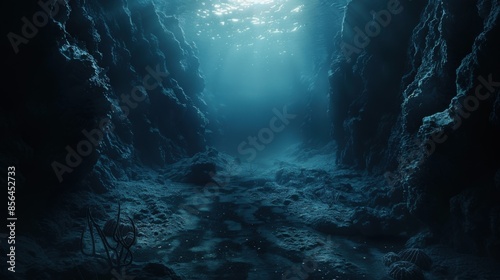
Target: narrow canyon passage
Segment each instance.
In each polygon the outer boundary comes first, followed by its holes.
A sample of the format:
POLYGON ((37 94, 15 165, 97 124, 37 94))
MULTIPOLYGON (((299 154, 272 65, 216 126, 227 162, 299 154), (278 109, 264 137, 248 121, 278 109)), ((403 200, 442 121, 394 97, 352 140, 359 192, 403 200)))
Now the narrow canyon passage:
POLYGON ((4 17, 3 84, 11 86, 0 105, 0 125, 6 136, 0 139, 0 160, 6 197, 7 224, 0 228, 0 280, 82 280, 86 279, 137 280, 327 280, 500 280, 500 97, 497 90, 500 86, 500 0, 492 0, 140 0, 43 0, 8 3, 4 17))

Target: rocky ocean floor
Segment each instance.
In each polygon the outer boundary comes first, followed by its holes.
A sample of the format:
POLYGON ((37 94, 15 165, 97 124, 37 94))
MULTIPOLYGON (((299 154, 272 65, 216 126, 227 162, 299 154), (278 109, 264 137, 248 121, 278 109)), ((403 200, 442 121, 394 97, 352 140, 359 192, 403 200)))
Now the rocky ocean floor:
MULTIPOLYGON (((331 160, 335 147, 326 145, 321 151, 293 149, 286 154, 262 161, 243 162, 213 150, 195 156, 160 170, 136 169, 132 180, 116 181, 114 190, 101 195, 86 191, 79 191, 57 198, 57 207, 43 219, 36 221, 37 229, 28 235, 19 232, 17 269, 20 279, 292 279, 392 279, 384 262, 384 254, 419 247, 432 259, 432 267, 423 272, 426 279, 500 279, 500 266, 490 260, 459 254, 441 245, 430 245, 429 236, 423 233, 411 236, 421 229, 417 221, 412 219, 406 211, 403 192, 388 185, 384 179, 337 166, 331 160), (131 247, 134 262, 124 269, 110 271, 104 259, 82 255, 80 249, 81 234, 86 222, 86 208, 90 208, 97 223, 102 226, 117 215, 118 204, 121 204, 122 222, 126 223, 125 216, 133 219, 138 231, 136 243, 131 247), (211 181, 190 183, 198 170, 192 166, 212 166, 217 165, 217 172, 211 181)), ((87 233, 82 240, 88 249, 90 240, 87 233)), ((97 251, 103 257, 104 252, 98 244, 97 251)), ((422 279, 404 276, 396 279, 422 279)), ((7 249, 2 243, 2 252, 7 249)))

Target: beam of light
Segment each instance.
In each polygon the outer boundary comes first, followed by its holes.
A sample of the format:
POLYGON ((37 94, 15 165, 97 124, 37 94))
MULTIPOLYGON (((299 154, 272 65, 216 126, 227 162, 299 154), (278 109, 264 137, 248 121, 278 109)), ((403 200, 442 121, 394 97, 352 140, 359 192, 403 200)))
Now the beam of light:
POLYGON ((264 5, 271 4, 275 1, 273 0, 233 0, 229 1, 232 2, 236 4, 241 6, 248 7, 254 5, 264 5))

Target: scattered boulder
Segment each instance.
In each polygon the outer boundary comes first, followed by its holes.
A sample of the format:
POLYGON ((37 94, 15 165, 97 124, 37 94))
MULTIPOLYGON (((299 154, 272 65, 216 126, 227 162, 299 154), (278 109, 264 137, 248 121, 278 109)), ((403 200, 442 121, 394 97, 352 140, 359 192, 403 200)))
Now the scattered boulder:
POLYGON ((216 175, 216 164, 213 162, 196 162, 191 165, 184 179, 184 182, 193 184, 198 185, 204 185, 209 183, 213 181, 212 177, 216 175))
POLYGON ((231 157, 219 152, 214 149, 208 149, 207 151, 199 153, 190 158, 184 159, 170 166, 167 175, 173 181, 192 184, 201 186, 205 186, 209 184, 219 185, 220 181, 223 181, 228 178, 219 178, 217 177, 231 176, 235 176, 237 172, 236 168, 237 162, 231 157), (223 175, 218 176, 218 172, 223 175))

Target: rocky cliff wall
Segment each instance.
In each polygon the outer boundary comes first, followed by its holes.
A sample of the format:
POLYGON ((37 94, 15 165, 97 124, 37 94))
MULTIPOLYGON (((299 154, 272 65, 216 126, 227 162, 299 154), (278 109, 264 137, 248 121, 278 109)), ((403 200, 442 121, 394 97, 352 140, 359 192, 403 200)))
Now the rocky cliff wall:
POLYGON ((500 241, 499 196, 500 159, 499 82, 499 17, 500 7, 498 1, 396 1, 392 0, 372 1, 354 0, 347 6, 339 48, 341 55, 332 63, 331 84, 331 107, 334 137, 339 142, 338 162, 386 174, 387 183, 404 189, 409 211, 428 225, 437 236, 464 252, 498 256, 500 241))
POLYGON ((43 201, 65 186, 73 186, 75 182, 82 182, 98 192, 104 192, 111 188, 114 179, 126 180, 138 176, 131 165, 161 166, 205 149, 204 128, 207 123, 204 104, 200 97, 204 87, 204 81, 199 71, 195 47, 187 42, 176 18, 164 16, 151 1, 131 0, 96 1, 92 0, 46 0, 31 4, 14 3, 8 12, 6 30, 8 45, 4 45, 8 58, 5 64, 10 93, 1 105, 3 111, 1 124, 10 137, 2 139, 3 166, 13 165, 17 168, 18 191, 27 198, 20 203, 28 203, 28 198, 36 202, 43 201))

